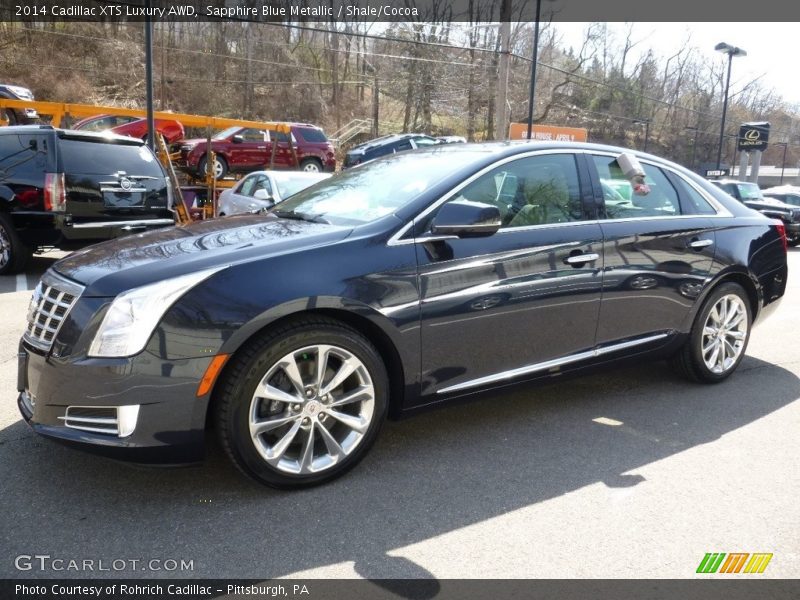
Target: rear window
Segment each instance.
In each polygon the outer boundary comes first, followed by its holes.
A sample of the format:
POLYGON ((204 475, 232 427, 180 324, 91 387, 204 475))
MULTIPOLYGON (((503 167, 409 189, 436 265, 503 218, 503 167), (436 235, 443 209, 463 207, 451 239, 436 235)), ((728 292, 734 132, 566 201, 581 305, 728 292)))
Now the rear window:
POLYGON ((298 127, 293 129, 295 134, 299 133, 303 140, 310 143, 324 143, 329 141, 322 130, 314 128, 302 128, 298 127))
POLYGON ((155 156, 146 146, 107 143, 72 139, 61 139, 59 145, 61 159, 64 172, 69 173, 94 174, 105 175, 123 171, 128 175, 143 175, 163 178, 164 174, 155 156))
POLYGON ((738 189, 740 196, 744 200, 758 200, 763 198, 759 187, 755 184, 750 184, 738 183, 736 185, 738 189))

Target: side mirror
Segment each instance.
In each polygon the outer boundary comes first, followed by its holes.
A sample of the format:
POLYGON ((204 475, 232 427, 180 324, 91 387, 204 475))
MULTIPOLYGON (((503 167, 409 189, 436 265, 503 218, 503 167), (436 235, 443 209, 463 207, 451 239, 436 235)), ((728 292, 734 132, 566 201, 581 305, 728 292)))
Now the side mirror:
POLYGON ((258 200, 267 201, 273 201, 272 197, 266 189, 261 188, 255 191, 253 197, 258 200))
POLYGON ((244 142, 244 138, 240 135, 236 134, 238 135, 234 135, 231 139, 232 143, 239 144, 244 142))
POLYGON ((489 236, 497 232, 501 225, 501 217, 499 209, 495 206, 467 200, 459 200, 445 203, 441 208, 432 223, 431 232, 435 235, 452 235, 460 237, 482 237, 489 236))

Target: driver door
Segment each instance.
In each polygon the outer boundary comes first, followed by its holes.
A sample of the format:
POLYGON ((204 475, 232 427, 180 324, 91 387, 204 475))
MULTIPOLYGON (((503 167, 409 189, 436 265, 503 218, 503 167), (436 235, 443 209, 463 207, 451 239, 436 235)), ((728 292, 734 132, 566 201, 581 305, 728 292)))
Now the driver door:
POLYGON ((502 164, 484 173, 451 196, 447 201, 466 200, 498 206, 503 224, 498 232, 486 237, 470 237, 424 242, 436 210, 417 226, 416 244, 421 302, 422 395, 461 393, 551 372, 593 348, 600 305, 603 261, 601 229, 596 219, 587 172, 578 170, 578 157, 569 153, 539 153, 502 164))

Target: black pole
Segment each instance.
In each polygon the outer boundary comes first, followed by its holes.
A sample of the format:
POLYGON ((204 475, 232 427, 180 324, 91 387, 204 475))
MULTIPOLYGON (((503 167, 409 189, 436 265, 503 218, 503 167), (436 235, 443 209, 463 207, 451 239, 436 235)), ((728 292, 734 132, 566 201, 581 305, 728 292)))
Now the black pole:
POLYGON ((783 146, 784 146, 781 175, 779 185, 783 184, 785 168, 786 158, 786 154, 788 146, 788 143, 784 143, 783 146))
POLYGON ((153 110, 154 103, 153 82, 153 42, 152 37, 153 27, 152 20, 150 16, 151 0, 146 0, 147 16, 145 22, 145 56, 146 78, 146 97, 147 125, 148 129, 147 139, 147 143, 151 150, 155 150, 155 130, 153 110))
POLYGON ((534 108, 536 75, 538 58, 538 48, 541 4, 541 0, 536 0, 536 7, 535 24, 533 44, 532 60, 530 86, 528 113, 528 119, 527 140, 532 139, 532 132, 534 108))
POLYGON ((645 121, 645 138, 643 152, 647 152, 649 137, 649 130, 650 120, 648 119, 646 120, 645 121))
POLYGON ((692 156, 690 166, 690 170, 694 170, 695 164, 696 152, 698 132, 696 130, 695 133, 693 141, 693 145, 692 156))
POLYGON ((728 51, 728 66, 726 83, 724 95, 723 111, 722 115, 719 141, 717 161, 716 167, 718 171, 721 169, 721 164, 722 148, 724 133, 728 101, 729 88, 731 73, 733 53, 728 51))

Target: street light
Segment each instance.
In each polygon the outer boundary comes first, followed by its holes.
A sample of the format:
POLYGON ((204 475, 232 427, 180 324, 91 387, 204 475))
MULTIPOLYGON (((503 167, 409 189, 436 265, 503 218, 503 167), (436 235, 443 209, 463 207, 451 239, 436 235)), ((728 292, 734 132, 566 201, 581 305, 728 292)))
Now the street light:
POLYGON ((724 93, 724 99, 719 140, 717 162, 717 170, 721 170, 721 158, 728 101, 729 90, 733 57, 737 56, 747 56, 746 51, 738 47, 732 46, 726 43, 722 42, 715 46, 715 50, 728 55, 728 65, 726 83, 724 93))
POLYGON ((697 139, 699 131, 698 127, 690 126, 684 128, 685 130, 694 132, 693 138, 693 142, 691 159, 690 166, 689 165, 690 170, 694 170, 697 144, 697 139))
POLYGON ((788 146, 788 142, 780 142, 773 145, 779 146, 783 145, 783 153, 782 164, 781 175, 779 185, 783 184, 785 170, 786 156, 788 146))
POLYGON ((649 133, 650 119, 641 119, 633 120, 633 124, 645 124, 645 138, 643 150, 645 153, 647 150, 649 137, 649 133))

